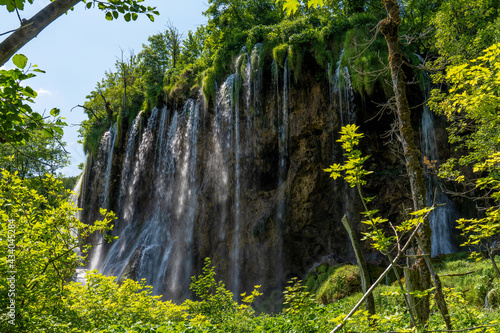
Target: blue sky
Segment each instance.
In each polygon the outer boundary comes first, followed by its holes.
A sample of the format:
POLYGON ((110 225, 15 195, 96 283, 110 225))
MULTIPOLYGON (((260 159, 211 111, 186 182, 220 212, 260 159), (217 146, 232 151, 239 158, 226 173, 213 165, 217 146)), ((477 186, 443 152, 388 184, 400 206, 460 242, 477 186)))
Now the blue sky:
MULTIPOLYGON (((85 160, 82 146, 78 142, 78 124, 86 118, 81 108, 70 109, 79 104, 83 104, 86 96, 104 76, 104 72, 113 70, 115 62, 121 54, 120 47, 128 55, 130 50, 138 54, 149 36, 164 30, 168 21, 172 22, 186 37, 188 30, 195 30, 198 26, 206 23, 206 19, 202 14, 208 7, 206 0, 185 0, 181 1, 161 0, 145 0, 144 5, 156 6, 160 13, 153 24, 144 14, 134 22, 126 22, 121 18, 111 21, 105 20, 103 12, 95 8, 86 11, 84 4, 80 3, 71 11, 57 19, 18 52, 27 56, 29 63, 38 65, 40 69, 46 70, 46 74, 37 74, 36 78, 30 79, 27 83, 39 93, 33 109, 41 113, 45 110, 47 114, 54 107, 61 109, 61 114, 69 125, 65 130, 64 140, 67 144, 66 149, 71 155, 71 165, 60 171, 69 177, 80 174, 77 165, 85 160)), ((3 5, 0 12, 0 33, 17 28, 20 23, 15 13, 8 13, 3 5)), ((51 1, 48 0, 35 0, 33 5, 27 4, 25 9, 21 14, 22 18, 29 18, 51 1)), ((13 68, 12 64, 8 63, 5 68, 13 68)))

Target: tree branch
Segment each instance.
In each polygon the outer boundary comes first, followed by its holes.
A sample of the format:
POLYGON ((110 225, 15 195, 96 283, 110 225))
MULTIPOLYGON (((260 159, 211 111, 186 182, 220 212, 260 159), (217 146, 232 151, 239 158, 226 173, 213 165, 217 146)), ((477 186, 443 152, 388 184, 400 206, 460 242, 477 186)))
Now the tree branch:
POLYGON ((82 0, 55 0, 48 5, 31 18, 29 20, 23 21, 22 25, 23 29, 18 29, 11 35, 2 42, 0 44, 0 66, 4 65, 9 59, 27 43, 36 36, 53 21, 66 12, 82 0))
POLYGON ((82 105, 77 105, 70 110, 72 110, 77 107, 80 107, 90 112, 95 118, 98 125, 101 126, 103 125, 100 121, 99 119, 92 109, 86 107, 82 105))

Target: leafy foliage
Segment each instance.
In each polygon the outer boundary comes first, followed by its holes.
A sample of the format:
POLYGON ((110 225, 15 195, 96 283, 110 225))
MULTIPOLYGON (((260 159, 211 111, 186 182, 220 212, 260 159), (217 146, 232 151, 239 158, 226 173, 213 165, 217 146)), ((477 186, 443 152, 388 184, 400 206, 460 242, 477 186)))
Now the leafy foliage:
POLYGON ((465 177, 454 167, 472 165, 473 172, 477 175, 474 186, 478 190, 487 191, 489 207, 483 218, 473 219, 462 219, 458 221, 459 227, 466 239, 462 246, 476 246, 480 249, 488 248, 488 241, 500 232, 499 200, 500 196, 500 174, 498 170, 498 165, 500 158, 498 151, 500 140, 498 109, 500 105, 499 93, 500 89, 500 44, 495 44, 483 51, 482 55, 462 64, 449 67, 447 73, 442 78, 451 85, 447 94, 434 89, 429 105, 435 110, 443 114, 451 121, 449 129, 450 136, 449 141, 465 148, 467 153, 462 155, 459 160, 451 160, 441 168, 441 176, 460 182, 465 182, 465 177))
POLYGON ((439 51, 440 57, 438 63, 448 62, 457 65, 464 61, 472 59, 479 55, 481 51, 495 43, 499 42, 497 33, 500 26, 499 9, 500 3, 496 0, 477 0, 472 8, 469 2, 464 0, 448 0, 442 2, 438 11, 432 20, 432 24, 436 27, 435 41, 435 45, 439 51))
MULTIPOLYGON (((114 218, 113 213, 102 210, 103 219, 90 226, 82 223, 74 217, 77 209, 67 201, 67 191, 62 188, 62 183, 50 175, 43 179, 44 196, 33 189, 28 188, 18 176, 2 169, 0 183, 0 247, 1 251, 0 264, 0 276, 5 277, 15 277, 15 299, 16 325, 22 331, 30 331, 29 327, 42 327, 60 305, 65 283, 73 276, 76 267, 81 266, 81 260, 76 251, 80 248, 84 253, 91 245, 82 243, 94 231, 105 231, 111 229, 108 225, 114 218), (78 230, 79 235, 74 231, 78 230)), ((0 282, 0 295, 7 295, 12 288, 11 284, 4 277, 0 282)), ((6 313, 2 312, 0 319, 0 326, 4 332, 10 330, 6 313)), ((11 299, 1 296, 0 305, 3 309, 7 309, 11 299)))
POLYGON ((145 6, 141 4, 145 0, 109 0, 105 2, 104 1, 90 0, 83 0, 84 3, 86 3, 86 8, 89 9, 97 4, 97 7, 101 10, 105 12, 105 18, 108 20, 118 19, 121 14, 127 22, 137 20, 139 14, 145 14, 152 21, 154 21, 154 15, 159 15, 159 12, 155 10, 155 7, 145 6))
POLYGON ((64 311, 59 318, 60 321, 69 325, 68 329, 76 329, 87 332, 118 327, 129 328, 141 322, 146 323, 151 326, 159 326, 165 323, 178 323, 187 319, 186 306, 173 304, 169 301, 165 302, 161 301, 159 296, 152 296, 152 287, 145 284, 145 280, 138 282, 128 279, 119 285, 114 277, 106 277, 94 271, 86 273, 86 285, 74 282, 67 285, 65 289, 66 294, 63 300, 64 311))
POLYGON ((0 168, 9 170, 11 173, 16 172, 20 178, 25 179, 43 178, 46 174, 57 175, 57 170, 69 164, 69 159, 67 153, 63 148, 62 135, 54 132, 54 136, 48 136, 41 130, 36 129, 32 131, 29 136, 22 145, 11 145, 6 143, 0 145, 0 168))
MULTIPOLYGON (((37 93, 30 87, 22 84, 27 80, 36 76, 33 72, 44 72, 35 67, 31 72, 30 68, 26 68, 28 59, 24 55, 18 54, 13 57, 13 63, 17 68, 9 70, 0 69, 0 143, 20 144, 29 139, 30 133, 38 128, 44 136, 62 135, 63 132, 62 127, 66 125, 61 118, 57 118, 53 121, 49 121, 37 112, 33 111, 31 107, 28 103, 33 103, 37 93)), ((54 117, 58 116, 60 110, 54 109, 50 112, 54 117)))
MULTIPOLYGON (((156 7, 145 6, 141 4, 145 0, 109 0, 105 1, 93 0, 83 0, 87 9, 98 6, 96 7, 105 12, 105 19, 110 20, 116 19, 122 14, 127 22, 131 20, 135 21, 138 17, 139 14, 145 14, 152 21, 154 21, 154 15, 159 15, 159 12, 155 10, 156 7)), ((36 0, 17 0, 13 1, 7 0, 0 0, 0 6, 5 6, 8 12, 13 12, 17 10, 23 11, 26 3, 33 4, 36 0)))

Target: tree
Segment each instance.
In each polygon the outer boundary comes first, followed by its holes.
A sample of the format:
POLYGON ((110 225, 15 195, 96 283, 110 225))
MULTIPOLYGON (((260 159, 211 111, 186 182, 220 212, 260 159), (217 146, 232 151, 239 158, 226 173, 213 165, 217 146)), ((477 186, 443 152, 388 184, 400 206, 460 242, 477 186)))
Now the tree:
POLYGON ((46 174, 53 175, 57 175, 57 170, 69 164, 69 158, 67 153, 64 149, 61 142, 62 136, 59 132, 51 135, 41 130, 34 130, 29 137, 22 145, 14 145, 4 144, 0 145, 0 168, 8 170, 12 173, 16 172, 21 179, 41 180, 46 174))
MULTIPOLYGON (((382 0, 387 12, 387 18, 379 22, 379 27, 386 40, 389 53, 389 63, 396 106, 399 134, 399 139, 402 146, 406 164, 406 168, 410 183, 414 211, 418 211, 426 207, 426 192, 423 180, 423 174, 419 159, 420 153, 414 141, 414 133, 411 123, 411 113, 406 94, 405 74, 403 68, 404 62, 399 46, 399 27, 401 22, 400 9, 397 0, 382 0)), ((424 260, 421 256, 416 262, 414 269, 418 270, 419 274, 419 278, 414 280, 416 289, 427 290, 431 288, 430 277, 430 273, 426 266, 424 260)), ((428 218, 420 228, 419 236, 422 241, 422 246, 419 246, 419 254, 423 255, 431 253, 431 230, 428 218)), ((417 309, 417 314, 419 321, 422 326, 428 321, 430 308, 429 299, 427 296, 422 298, 417 309)))
POLYGON ((61 182, 49 175, 43 179, 43 187, 47 190, 43 195, 25 185, 21 177, 1 169, 0 192, 0 274, 3 278, 0 281, 0 307, 9 311, 0 313, 0 331, 5 332, 25 332, 43 329, 45 324, 51 321, 52 316, 58 311, 66 282, 73 276, 76 268, 82 265, 82 258, 76 253, 79 248, 85 253, 90 246, 83 241, 93 232, 110 230, 109 224, 114 218, 113 214, 102 210, 103 220, 95 222, 91 227, 75 219, 76 208, 66 199, 68 190, 64 190, 61 182), (74 231, 78 230, 79 235, 74 231))
POLYGON ((203 49, 203 38, 201 29, 198 29, 196 32, 188 31, 188 36, 183 41, 181 57, 181 61, 184 66, 190 64, 194 63, 196 59, 198 59, 203 49))
POLYGON ((89 119, 83 121, 78 131, 83 139, 84 151, 95 153, 97 150, 101 135, 107 130, 121 117, 121 121, 128 121, 130 117, 142 107, 145 95, 145 89, 144 80, 140 74, 141 70, 138 61, 138 57, 132 54, 128 57, 124 58, 122 53, 121 59, 115 62, 115 72, 105 72, 105 78, 96 84, 96 88, 86 97, 87 101, 82 106, 89 119))

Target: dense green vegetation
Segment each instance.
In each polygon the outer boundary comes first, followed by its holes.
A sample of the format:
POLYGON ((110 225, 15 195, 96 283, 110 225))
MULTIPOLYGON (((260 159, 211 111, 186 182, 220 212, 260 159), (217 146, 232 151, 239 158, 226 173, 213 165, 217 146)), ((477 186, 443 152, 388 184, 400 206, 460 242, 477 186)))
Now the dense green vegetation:
POLYGON ((343 64, 356 69, 352 74, 353 88, 363 96, 371 96, 377 83, 390 95, 390 88, 386 83, 389 73, 384 69, 387 53, 382 36, 376 37, 368 51, 361 53, 372 36, 370 31, 384 15, 383 8, 374 1, 366 3, 370 11, 347 10, 334 4, 318 9, 303 9, 290 16, 284 14, 281 5, 269 0, 253 1, 212 1, 204 13, 209 23, 184 37, 170 24, 165 31, 150 37, 137 56, 122 57, 115 65, 115 71, 106 73, 105 77, 88 96, 84 109, 90 118, 79 129, 86 152, 95 153, 102 133, 119 120, 119 126, 125 126, 142 110, 149 111, 155 106, 161 106, 166 103, 179 104, 189 97, 197 96, 201 90, 209 105, 213 104, 216 82, 221 84, 229 74, 236 72, 234 61, 241 53, 248 57, 255 44, 261 43, 259 62, 252 65, 269 69, 273 60, 282 68, 287 57, 296 83, 300 80, 303 68, 318 66, 326 71, 329 65, 332 76, 336 64, 340 59, 343 64), (338 59, 344 49, 344 57, 338 59))
MULTIPOLYGON (((68 190, 77 179, 65 179, 65 186, 52 175, 68 161, 60 142, 63 123, 55 109, 50 122, 28 106, 37 93, 21 84, 35 74, 25 70, 27 59, 18 55, 14 61, 18 69, 0 71, 0 166, 3 170, 0 179, 0 276, 0 308, 0 330, 5 332, 329 332, 342 321, 361 297, 359 270, 356 266, 319 266, 306 277, 304 285, 296 278, 285 288, 283 310, 274 314, 260 312, 259 286, 239 304, 218 279, 208 258, 202 275, 193 278, 191 288, 194 298, 179 305, 160 300, 145 283, 126 280, 120 283, 91 271, 87 276, 87 285, 69 282, 81 260, 74 249, 89 249, 84 239, 92 233, 108 231, 114 214, 102 210, 103 219, 89 226, 74 218, 76 209, 67 202, 68 190)), ((213 103, 216 84, 235 71, 234 59, 261 43, 258 67, 267 68, 273 63, 282 68, 287 57, 295 82, 299 82, 305 66, 321 68, 323 74, 337 62, 352 68, 352 86, 364 98, 380 88, 388 99, 392 97, 385 42, 375 28, 386 15, 381 2, 376 0, 331 2, 315 1, 304 7, 298 1, 288 0, 285 5, 288 16, 282 10, 283 4, 268 0, 244 1, 211 0, 207 10, 208 24, 183 37, 171 24, 165 31, 150 37, 138 55, 122 55, 113 72, 108 72, 89 95, 83 107, 89 117, 79 130, 87 153, 96 153, 103 132, 117 121, 119 130, 129 125, 138 112, 169 103, 180 103, 202 91, 208 103, 213 103)), ((480 250, 475 261, 461 254, 432 260, 430 264, 441 278, 442 287, 412 294, 417 300, 428 293, 432 302, 427 331, 448 329, 438 304, 441 290, 455 330, 477 327, 472 332, 498 332, 500 325, 500 272, 496 264, 496 239, 500 230, 500 192, 498 115, 500 86, 499 0, 476 0, 473 10, 465 0, 401 1, 401 44, 406 62, 416 64, 415 52, 428 60, 425 65, 441 88, 435 90, 429 104, 434 111, 448 117, 450 138, 460 156, 441 166, 440 175, 458 186, 461 191, 472 191, 486 211, 476 219, 462 219, 459 223, 466 245, 480 250)), ((388 331, 412 331, 409 311, 403 300, 405 280, 396 278, 402 269, 395 266, 393 276, 374 291, 376 312, 369 320, 366 311, 358 311, 344 323, 343 332, 388 331)), ((336 177, 343 173, 350 184, 358 189, 365 205, 372 199, 362 196, 363 177, 370 173, 361 167, 368 157, 353 148, 361 137, 346 129, 341 135, 351 135, 351 141, 343 139, 347 162, 329 169, 336 177)), ((369 227, 366 239, 392 261, 390 254, 398 239, 386 235, 380 225, 389 222, 367 208, 365 214, 369 227)), ((423 210, 395 229, 399 232, 410 232, 430 210, 423 210)), ((105 9, 107 19, 116 18, 122 11, 111 6, 124 2, 110 1, 105 9)), ((417 74, 417 69, 407 66, 408 76, 417 74)), ((133 11, 125 19, 136 19, 133 11)), ((4 0, 0 5, 13 6, 4 0)))

